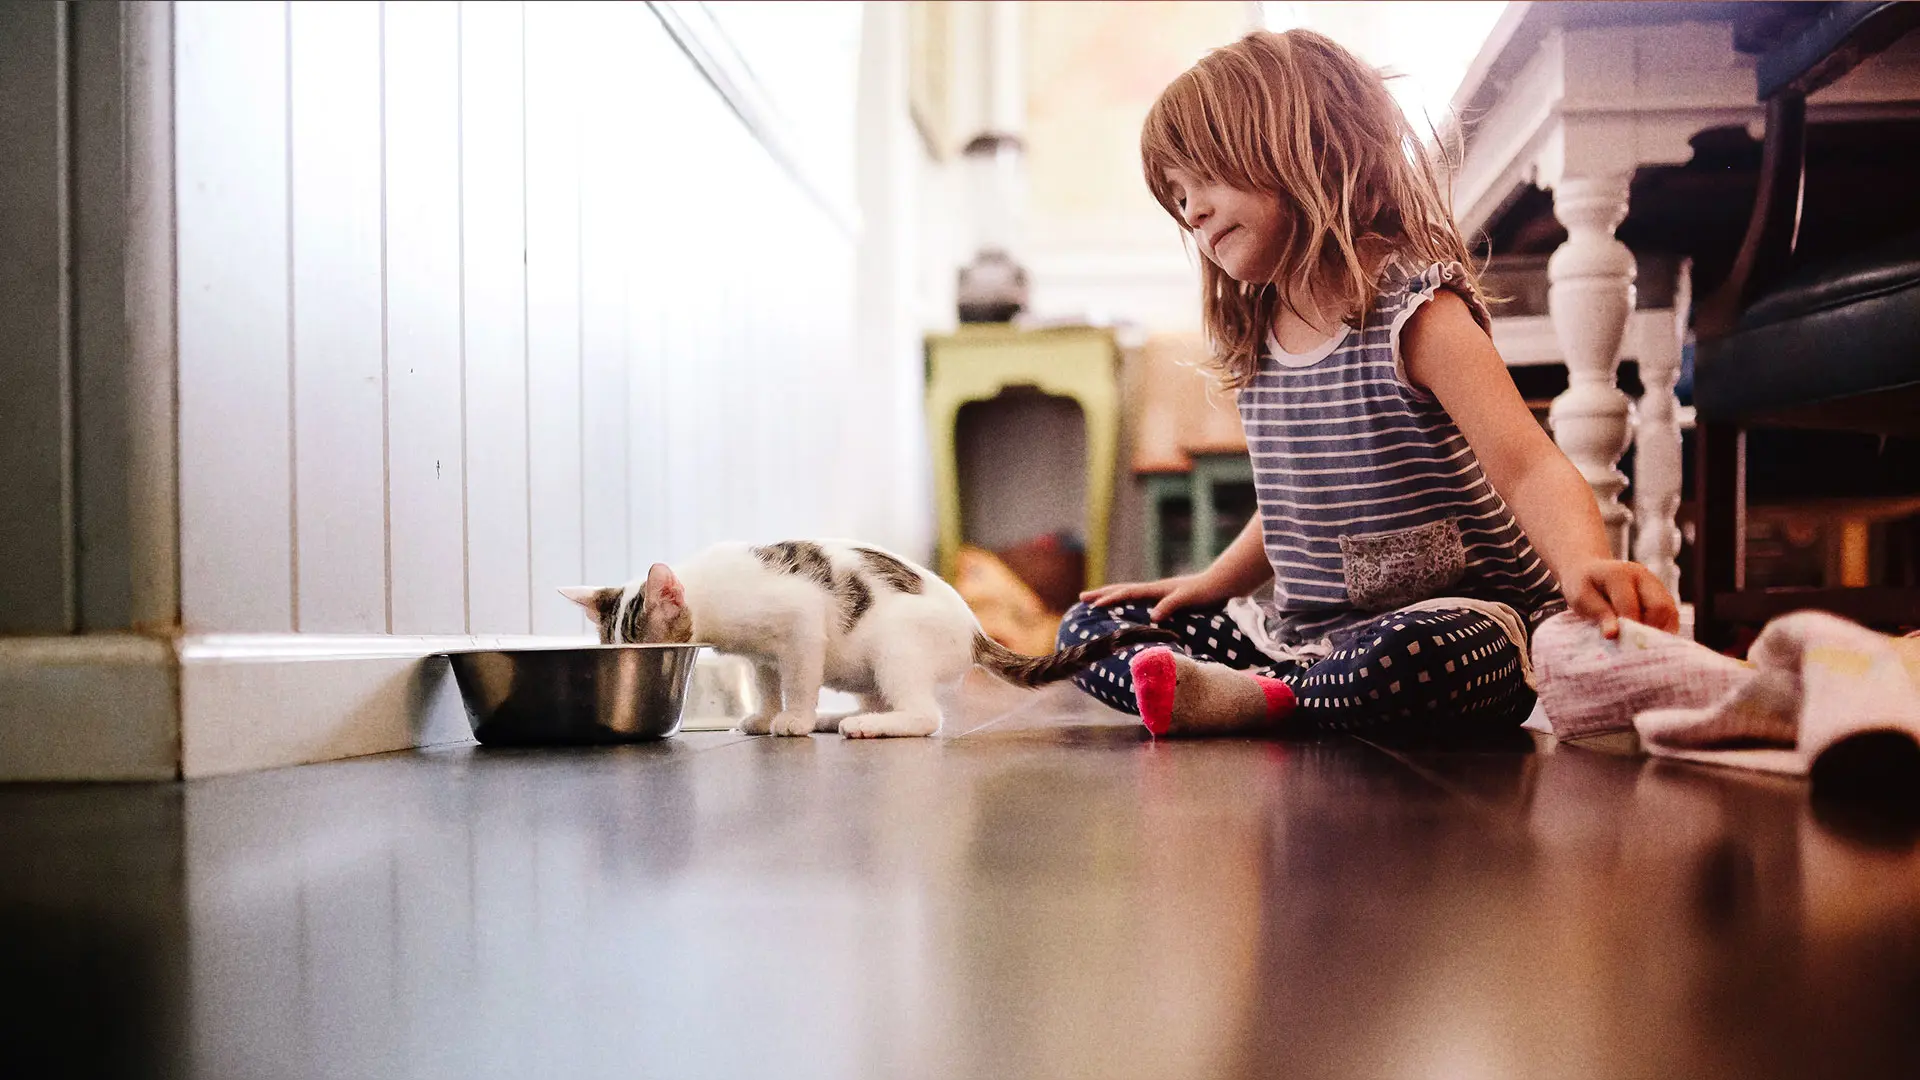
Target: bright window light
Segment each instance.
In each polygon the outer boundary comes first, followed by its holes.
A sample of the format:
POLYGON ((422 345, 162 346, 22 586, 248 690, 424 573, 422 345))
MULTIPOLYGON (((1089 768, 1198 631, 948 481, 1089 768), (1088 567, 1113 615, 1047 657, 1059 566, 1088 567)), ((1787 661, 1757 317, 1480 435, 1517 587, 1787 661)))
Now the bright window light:
POLYGON ((1424 135, 1445 125, 1451 99, 1484 41, 1507 4, 1502 0, 1466 0, 1351 2, 1265 2, 1261 6, 1266 28, 1279 31, 1300 27, 1323 33, 1391 76, 1388 86, 1417 131, 1424 135))

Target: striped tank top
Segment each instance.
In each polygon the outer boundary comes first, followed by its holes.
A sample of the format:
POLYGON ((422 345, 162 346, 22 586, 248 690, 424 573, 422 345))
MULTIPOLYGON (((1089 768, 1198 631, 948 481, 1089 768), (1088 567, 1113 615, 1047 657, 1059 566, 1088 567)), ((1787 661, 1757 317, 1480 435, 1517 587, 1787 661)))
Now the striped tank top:
POLYGON ((1461 293, 1484 328, 1491 319, 1457 264, 1433 266, 1418 274, 1391 271, 1363 324, 1304 356, 1285 353, 1272 340, 1254 381, 1238 392, 1238 405, 1250 450, 1265 547, 1276 580, 1261 616, 1269 641, 1287 647, 1320 643, 1343 648, 1349 631, 1387 611, 1439 597, 1464 597, 1508 605, 1531 626, 1561 607, 1558 581, 1533 549, 1501 496, 1492 488, 1462 433, 1436 398, 1408 382, 1399 352, 1400 331, 1409 317, 1442 286, 1461 293))

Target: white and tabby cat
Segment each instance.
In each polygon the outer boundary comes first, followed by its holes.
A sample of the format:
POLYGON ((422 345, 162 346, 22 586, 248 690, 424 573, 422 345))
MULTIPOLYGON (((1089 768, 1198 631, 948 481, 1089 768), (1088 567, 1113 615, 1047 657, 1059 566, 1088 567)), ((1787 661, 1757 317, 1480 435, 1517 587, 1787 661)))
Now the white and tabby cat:
POLYGON ((757 661, 765 710, 742 721, 740 730, 753 734, 800 735, 837 729, 847 737, 932 735, 942 723, 934 692, 977 664, 1012 684, 1035 687, 1065 678, 1127 646, 1175 639, 1171 631, 1136 626, 1038 658, 1011 652, 985 636, 971 610, 950 585, 907 560, 878 548, 839 541, 789 541, 762 546, 718 544, 681 563, 678 573, 663 563, 652 566, 646 578, 620 587, 567 587, 559 590, 592 613, 605 644, 701 641, 757 661), (860 696, 861 712, 838 721, 818 718, 815 707, 822 685, 860 696))

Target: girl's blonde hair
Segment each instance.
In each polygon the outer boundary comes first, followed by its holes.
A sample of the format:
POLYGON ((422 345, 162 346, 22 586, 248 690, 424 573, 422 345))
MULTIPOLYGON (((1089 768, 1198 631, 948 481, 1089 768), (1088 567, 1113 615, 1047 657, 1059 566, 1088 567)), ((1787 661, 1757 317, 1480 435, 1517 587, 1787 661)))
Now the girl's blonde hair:
POLYGON ((1476 287, 1471 257, 1449 210, 1438 165, 1391 96, 1380 74, 1324 35, 1297 28, 1283 33, 1255 32, 1206 56, 1162 91, 1142 127, 1141 150, 1146 183, 1164 209, 1187 228, 1165 171, 1177 167, 1209 182, 1275 196, 1290 226, 1272 282, 1238 283, 1209 260, 1202 259, 1204 317, 1217 374, 1226 387, 1241 387, 1252 381, 1279 304, 1329 289, 1345 297, 1346 319, 1357 322, 1374 303, 1379 266, 1363 262, 1362 250, 1381 248, 1402 262, 1461 264, 1469 292, 1476 287))

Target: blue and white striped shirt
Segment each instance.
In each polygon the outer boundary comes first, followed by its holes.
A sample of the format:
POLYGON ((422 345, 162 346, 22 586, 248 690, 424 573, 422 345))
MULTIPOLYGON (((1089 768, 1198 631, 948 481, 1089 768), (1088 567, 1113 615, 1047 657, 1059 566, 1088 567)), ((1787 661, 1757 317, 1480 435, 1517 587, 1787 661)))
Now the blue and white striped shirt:
POLYGON ((1508 604, 1531 624, 1559 606, 1559 583, 1531 546, 1503 499, 1490 485, 1464 436, 1438 401, 1408 381, 1397 343, 1405 321, 1442 286, 1460 291, 1483 326, 1491 324, 1485 306, 1469 292, 1460 267, 1435 265, 1418 274, 1391 275, 1362 324, 1307 355, 1287 354, 1271 342, 1254 381, 1238 392, 1238 404, 1250 450, 1266 551, 1275 575, 1274 593, 1264 616, 1270 639, 1288 647, 1324 640, 1343 645, 1344 631, 1373 620, 1379 613, 1437 597, 1460 596, 1508 604))

